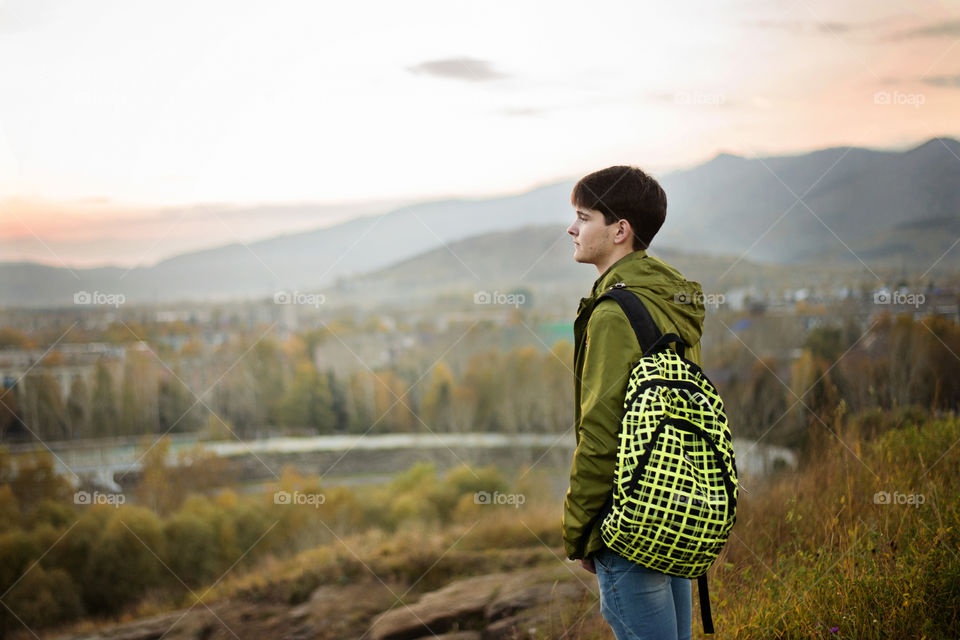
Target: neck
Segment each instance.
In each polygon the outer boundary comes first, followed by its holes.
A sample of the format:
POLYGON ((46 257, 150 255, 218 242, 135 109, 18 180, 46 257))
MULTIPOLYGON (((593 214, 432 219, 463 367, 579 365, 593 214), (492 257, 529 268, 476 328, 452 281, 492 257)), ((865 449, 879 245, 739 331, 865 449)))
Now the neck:
POLYGON ((615 248, 615 250, 602 261, 595 263, 595 265, 600 275, 604 274, 609 268, 611 266, 625 256, 633 252, 633 249, 629 247, 625 247, 621 248, 615 248))

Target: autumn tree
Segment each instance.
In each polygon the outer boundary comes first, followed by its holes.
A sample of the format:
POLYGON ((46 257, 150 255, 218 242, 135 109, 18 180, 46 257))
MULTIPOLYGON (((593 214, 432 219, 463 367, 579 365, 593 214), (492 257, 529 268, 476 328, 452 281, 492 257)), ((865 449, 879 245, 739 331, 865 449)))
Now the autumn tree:
POLYGON ((292 383, 284 398, 279 410, 280 422, 287 426, 307 428, 318 433, 332 433, 336 419, 333 408, 333 400, 328 377, 319 373, 311 362, 303 362, 298 366, 292 383))
POLYGON ((90 418, 92 435, 99 437, 106 437, 116 435, 119 428, 119 414, 114 387, 113 377, 104 361, 100 360, 97 364, 95 370, 94 384, 91 402, 91 411, 90 418))
POLYGON ((66 407, 66 414, 69 432, 71 437, 85 437, 89 436, 90 421, 91 417, 90 396, 86 382, 83 376, 77 376, 72 380, 66 407))

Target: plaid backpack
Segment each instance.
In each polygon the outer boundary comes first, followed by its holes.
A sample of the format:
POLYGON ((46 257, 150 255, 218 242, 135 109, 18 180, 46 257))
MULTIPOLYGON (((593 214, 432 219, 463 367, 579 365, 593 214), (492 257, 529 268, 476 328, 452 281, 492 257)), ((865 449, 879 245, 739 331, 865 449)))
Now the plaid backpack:
POLYGON ((713 633, 706 574, 727 540, 736 519, 738 484, 732 439, 719 393, 697 365, 683 357, 685 344, 677 334, 661 334, 641 300, 618 283, 598 299, 611 298, 620 304, 635 332, 643 353, 631 372, 624 403, 613 495, 601 517, 601 537, 609 549, 643 566, 670 575, 698 580, 704 633, 713 633), (676 343, 676 352, 668 346, 676 343))

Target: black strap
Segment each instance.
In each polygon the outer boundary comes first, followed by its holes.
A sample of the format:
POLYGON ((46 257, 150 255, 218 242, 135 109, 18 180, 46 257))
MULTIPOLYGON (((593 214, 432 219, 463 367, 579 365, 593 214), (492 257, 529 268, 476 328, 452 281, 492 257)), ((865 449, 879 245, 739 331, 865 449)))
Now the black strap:
POLYGON ((622 288, 613 287, 597 298, 597 303, 606 298, 614 299, 623 310, 635 333, 643 354, 653 353, 673 343, 677 345, 677 353, 683 358, 686 344, 676 333, 662 334, 656 325, 646 307, 637 295, 622 288))
POLYGON ((713 634, 714 630, 709 599, 707 579, 706 572, 698 578, 699 597, 701 612, 701 617, 704 634, 713 634))

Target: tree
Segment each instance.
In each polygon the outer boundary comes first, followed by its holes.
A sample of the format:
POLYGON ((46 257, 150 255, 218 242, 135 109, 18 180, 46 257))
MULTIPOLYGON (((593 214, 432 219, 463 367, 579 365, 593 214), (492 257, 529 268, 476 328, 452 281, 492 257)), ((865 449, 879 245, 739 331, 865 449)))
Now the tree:
POLYGON ((182 498, 178 493, 178 489, 174 483, 167 462, 170 452, 170 436, 164 436, 151 445, 148 439, 144 439, 145 451, 141 456, 141 479, 136 488, 137 501, 156 513, 164 514, 174 510, 182 498))
POLYGON ((49 371, 42 371, 37 374, 28 376, 27 393, 27 412, 28 420, 27 425, 36 436, 42 439, 65 439, 69 433, 67 424, 66 409, 63 403, 59 383, 49 371))
POLYGON ((103 360, 99 360, 96 366, 90 419, 92 434, 97 437, 106 437, 115 435, 118 431, 119 423, 119 417, 112 375, 103 360))
POLYGON ((178 512, 165 523, 163 529, 165 541, 165 563, 173 573, 189 586, 195 587, 215 577, 219 558, 216 531, 211 523, 207 522, 197 515, 190 513, 178 512))
POLYGON ((26 333, 11 327, 0 327, 0 349, 6 349, 10 348, 17 349, 28 349, 33 346, 29 337, 26 333))
POLYGON ((333 431, 338 432, 346 431, 351 420, 347 395, 344 385, 337 378, 332 368, 326 371, 326 376, 329 385, 331 398, 331 409, 333 416, 333 431))
POLYGON ((464 384, 471 390, 476 399, 474 429, 481 431, 488 431, 495 432, 502 431, 504 427, 503 410, 502 404, 505 393, 505 383, 503 373, 505 365, 503 355, 495 349, 491 348, 485 351, 476 353, 469 359, 464 377, 464 384))
POLYGON ((244 357, 244 369, 250 381, 250 389, 255 399, 254 408, 255 412, 254 425, 276 424, 280 406, 284 396, 285 380, 282 351, 274 339, 262 338, 244 357))
POLYGON ((141 432, 141 423, 137 396, 135 382, 129 366, 126 366, 121 385, 118 433, 125 435, 141 432))
POLYGON ((544 364, 542 368, 542 376, 545 383, 546 413, 546 430, 555 433, 563 432, 572 426, 574 416, 572 399, 573 381, 573 346, 571 342, 566 340, 558 340, 544 356, 544 364))
POLYGON ((21 520, 20 505, 10 486, 6 484, 0 486, 0 533, 10 530, 18 526, 21 520))
POLYGON ((66 414, 69 432, 71 437, 85 437, 89 435, 90 421, 90 395, 83 376, 77 376, 72 380, 66 407, 66 414))
POLYGON ((10 486, 20 505, 26 509, 37 505, 46 499, 62 502, 66 501, 72 493, 72 489, 66 479, 57 473, 52 455, 48 451, 44 450, 34 454, 28 458, 20 460, 17 466, 16 476, 10 480, 10 486))
MULTIPOLYGON (((165 369, 161 370, 152 359, 152 354, 141 351, 128 352, 125 375, 129 377, 134 399, 132 410, 127 422, 129 433, 152 433, 158 428, 159 383, 160 375, 165 369)), ((191 428, 196 428, 200 425, 199 419, 191 424, 191 428)))
POLYGON ((144 440, 145 452, 141 457, 141 479, 136 489, 137 498, 140 503, 162 515, 172 512, 193 492, 199 493, 222 484, 226 475, 226 463, 224 459, 197 446, 179 451, 175 463, 170 465, 171 445, 169 436, 163 436, 151 446, 148 440, 144 440))
POLYGON ((454 393, 456 385, 453 375, 449 368, 444 362, 440 360, 434 367, 428 387, 423 399, 422 411, 425 422, 434 431, 452 432, 453 420, 453 413, 454 393))
POLYGON ((387 430, 402 432, 410 432, 414 430, 415 416, 410 406, 411 399, 405 394, 407 390, 399 376, 390 369, 374 373, 374 402, 376 418, 387 430))
POLYGON ((0 439, 4 440, 14 438, 20 437, 27 433, 21 415, 21 406, 19 390, 15 387, 5 387, 0 384, 0 439))
POLYGON ((116 612, 144 595, 148 589, 159 586, 169 577, 158 558, 165 555, 164 539, 160 521, 151 511, 138 507, 123 506, 119 508, 107 524, 96 546, 92 549, 85 568, 84 596, 91 610, 100 613, 116 612))
POLYGON ((354 433, 365 433, 373 423, 374 404, 372 375, 362 370, 355 372, 350 376, 348 384, 348 404, 350 417, 349 430, 354 433))
POLYGON ((83 614, 83 607, 77 586, 68 573, 59 568, 47 569, 39 565, 31 568, 5 597, 5 603, 0 620, 0 635, 20 629, 25 625, 28 629, 52 626, 73 620, 83 614), (15 618, 11 612, 17 613, 15 618))
POLYGON ((158 428, 161 433, 166 433, 170 431, 181 432, 191 432, 198 428, 202 419, 200 411, 201 407, 195 397, 182 381, 178 374, 170 374, 160 379, 158 394, 158 428))
POLYGON ((333 400, 329 382, 326 376, 321 376, 314 366, 307 361, 298 366, 292 383, 281 404, 279 413, 281 422, 287 426, 309 428, 319 433, 332 433, 336 418, 333 409, 333 400))

